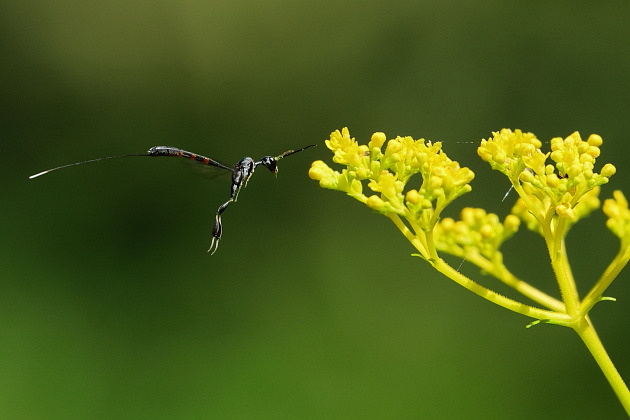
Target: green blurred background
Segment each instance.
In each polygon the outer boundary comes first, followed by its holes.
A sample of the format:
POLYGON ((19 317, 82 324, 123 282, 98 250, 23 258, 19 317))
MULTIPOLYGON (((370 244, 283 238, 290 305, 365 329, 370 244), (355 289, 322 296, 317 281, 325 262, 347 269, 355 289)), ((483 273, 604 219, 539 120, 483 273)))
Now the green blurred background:
MULTIPOLYGON (((41 1, 1 2, 0 7, 2 182, 2 218, 0 315, 0 418, 13 419, 272 419, 499 418, 522 419, 625 418, 620 405, 586 349, 572 331, 547 325, 524 329, 529 320, 487 302, 431 271, 387 220, 341 194, 321 189, 306 176, 311 160, 331 158, 323 143, 331 131, 347 126, 362 143, 375 131, 442 141, 449 156, 476 171, 473 191, 449 209, 454 216, 462 205, 475 205, 505 215, 515 196, 501 203, 508 181, 477 159, 474 142, 505 126, 533 132, 545 140, 579 130, 584 137, 597 132, 606 141, 598 166, 613 162, 619 171, 601 195, 608 198, 614 188, 628 188, 628 114, 630 99, 630 3, 573 1, 294 1, 41 1), (171 145, 233 163, 247 154, 256 158, 313 143, 320 146, 282 161, 277 180, 261 168, 224 217, 224 238, 216 255, 207 255, 214 211, 228 197, 229 179, 199 176, 174 159, 120 159, 66 169, 35 180, 26 177, 43 169, 94 157, 143 152, 153 145, 171 145)), ((576 227, 568 239, 576 275, 583 293, 608 263, 618 246, 599 213, 576 227)), ((600 334, 623 377, 630 378, 629 343, 630 287, 624 272, 608 293, 619 301, 598 305, 591 314, 600 334)), ((506 245, 507 260, 516 273, 557 296, 540 239, 524 231, 506 245)), ((497 286, 466 263, 461 269, 488 286, 497 286)))

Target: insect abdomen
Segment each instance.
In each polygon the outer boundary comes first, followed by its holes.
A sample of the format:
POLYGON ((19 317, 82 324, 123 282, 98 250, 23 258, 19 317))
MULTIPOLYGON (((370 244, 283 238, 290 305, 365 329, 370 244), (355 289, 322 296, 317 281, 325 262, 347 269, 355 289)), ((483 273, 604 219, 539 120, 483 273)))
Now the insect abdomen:
POLYGON ((148 150, 147 154, 150 156, 176 156, 183 157, 188 159, 195 160, 207 164, 209 163, 209 159, 203 156, 174 147, 168 146, 154 146, 148 150))
POLYGON ((146 153, 150 156, 182 156, 183 150, 175 147, 165 146, 155 146, 150 148, 146 153))

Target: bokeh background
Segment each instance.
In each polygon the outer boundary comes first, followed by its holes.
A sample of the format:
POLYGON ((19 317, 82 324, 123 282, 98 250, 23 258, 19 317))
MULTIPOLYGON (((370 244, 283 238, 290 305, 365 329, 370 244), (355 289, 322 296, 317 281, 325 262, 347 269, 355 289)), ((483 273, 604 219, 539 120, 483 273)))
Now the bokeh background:
MULTIPOLYGON (((127 1, 1 1, 0 6, 1 201, 0 366, 0 419, 197 419, 580 418, 625 418, 623 411, 593 359, 572 331, 547 325, 524 329, 529 320, 492 305, 431 271, 388 221, 340 193, 323 190, 306 176, 311 160, 331 158, 323 142, 333 130, 346 126, 363 143, 375 131, 442 141, 449 156, 477 172, 472 191, 448 213, 455 216, 463 205, 476 205, 505 216, 515 196, 501 202, 509 183, 477 158, 475 142, 504 127, 534 131, 543 141, 579 130, 584 137, 597 132, 606 141, 599 163, 613 162, 619 171, 601 195, 608 198, 614 188, 628 189, 628 113, 630 102, 630 4, 625 1, 354 1, 127 1), (200 176, 176 159, 119 159, 71 168, 30 181, 27 176, 57 165, 103 156, 143 152, 153 145, 172 145, 232 163, 248 154, 256 158, 313 143, 320 146, 282 161, 277 180, 261 168, 224 217, 224 238, 216 255, 207 255, 214 211, 228 197, 229 179, 200 176)), ((581 292, 585 293, 618 248, 598 213, 575 227, 568 240, 581 292)), ((625 379, 630 378, 629 335, 630 289, 624 272, 608 292, 619 301, 599 304, 591 313, 604 343, 625 379)), ((506 245, 506 259, 517 274, 557 296, 541 240, 524 231, 506 245)), ((465 263, 461 269, 489 287, 497 284, 465 263)))

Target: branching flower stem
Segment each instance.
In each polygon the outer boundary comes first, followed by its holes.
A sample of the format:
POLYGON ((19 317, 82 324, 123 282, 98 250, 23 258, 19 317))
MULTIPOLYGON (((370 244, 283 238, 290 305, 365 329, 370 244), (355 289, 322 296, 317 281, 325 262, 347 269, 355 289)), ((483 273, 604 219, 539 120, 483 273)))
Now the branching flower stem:
POLYGON ((596 303, 600 301, 603 295, 607 289, 621 271, 628 263, 630 259, 630 246, 625 246, 620 249, 612 262, 611 262, 593 288, 587 294, 583 300, 584 311, 588 312, 596 303))
POLYGON ((423 236, 412 233, 397 214, 388 214, 388 216, 403 234, 418 251, 423 259, 427 260, 436 270, 477 295, 498 305, 517 313, 543 321, 559 324, 566 324, 571 322, 571 318, 566 314, 542 309, 523 304, 493 291, 475 282, 460 272, 455 269, 438 256, 437 252, 429 233, 426 237, 427 241, 420 241, 418 238, 423 236))

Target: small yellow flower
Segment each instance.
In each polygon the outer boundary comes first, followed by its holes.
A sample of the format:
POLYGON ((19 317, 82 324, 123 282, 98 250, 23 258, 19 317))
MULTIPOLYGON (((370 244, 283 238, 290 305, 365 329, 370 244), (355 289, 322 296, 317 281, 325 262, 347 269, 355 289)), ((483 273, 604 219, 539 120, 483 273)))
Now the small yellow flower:
POLYGON ((367 144, 371 152, 374 149, 378 149, 379 153, 382 146, 385 142, 387 138, 385 134, 381 132, 377 132, 372 135, 370 142, 367 144))
POLYGON ((309 171, 309 177, 314 180, 320 181, 320 184, 323 188, 336 189, 338 182, 339 173, 333 170, 321 160, 314 161, 309 171))
POLYGON ((392 172, 384 171, 376 178, 371 180, 368 185, 372 191, 381 193, 381 197, 388 202, 389 206, 383 207, 381 211, 386 212, 392 211, 402 215, 405 211, 404 206, 403 190, 405 185, 402 181, 398 180, 392 172))
POLYGON ((359 146, 357 142, 352 138, 350 137, 348 129, 345 128, 341 131, 337 130, 331 134, 330 139, 325 141, 328 148, 334 152, 333 161, 337 163, 351 166, 356 168, 361 166, 368 150, 367 146, 359 146))
POLYGON ((387 206, 387 204, 381 198, 376 195, 372 195, 366 200, 366 205, 370 208, 376 211, 382 212, 387 206))

